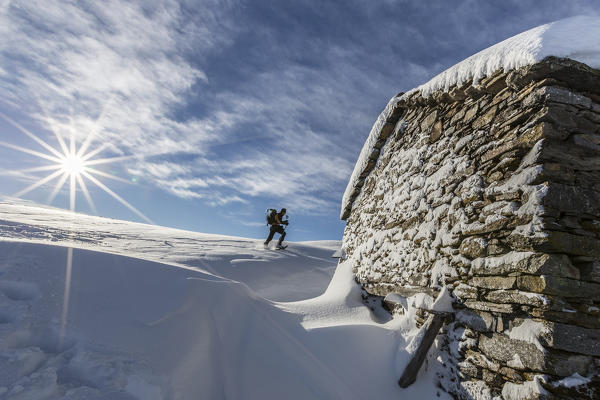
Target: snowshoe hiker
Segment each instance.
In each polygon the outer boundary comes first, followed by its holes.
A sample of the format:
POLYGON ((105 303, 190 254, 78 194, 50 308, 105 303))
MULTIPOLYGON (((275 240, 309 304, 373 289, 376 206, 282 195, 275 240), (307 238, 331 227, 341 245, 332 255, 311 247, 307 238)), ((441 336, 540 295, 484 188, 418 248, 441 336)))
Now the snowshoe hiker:
POLYGON ((275 233, 279 233, 281 235, 276 248, 279 249, 284 249, 288 246, 283 246, 282 243, 286 235, 285 230, 282 225, 288 225, 288 221, 282 219, 286 213, 286 209, 283 207, 279 213, 274 209, 267 209, 267 224, 270 225, 270 232, 268 237, 264 243, 265 249, 273 238, 275 233))

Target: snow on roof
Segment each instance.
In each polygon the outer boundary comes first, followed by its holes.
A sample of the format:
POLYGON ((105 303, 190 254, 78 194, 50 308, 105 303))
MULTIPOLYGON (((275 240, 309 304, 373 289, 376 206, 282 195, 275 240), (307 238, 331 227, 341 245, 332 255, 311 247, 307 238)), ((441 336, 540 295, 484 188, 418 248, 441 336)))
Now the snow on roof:
POLYGON ((539 26, 507 39, 475 54, 439 74, 426 83, 405 94, 404 98, 416 91, 420 91, 422 96, 426 97, 439 90, 447 90, 454 85, 463 83, 472 78, 475 85, 481 78, 492 74, 499 69, 507 71, 536 63, 549 56, 568 58, 584 63, 594 68, 600 68, 600 16, 577 16, 539 26))
POLYGON ((360 183, 365 167, 369 164, 368 158, 372 151, 373 144, 377 142, 382 123, 390 113, 390 107, 418 91, 424 98, 440 90, 448 91, 453 85, 459 85, 472 79, 475 85, 481 79, 492 74, 500 69, 506 71, 534 64, 549 56, 553 56, 575 60, 594 68, 600 68, 600 16, 577 16, 539 26, 507 39, 475 54, 439 74, 426 83, 406 93, 401 97, 394 97, 388 104, 373 126, 360 154, 342 200, 341 216, 342 220, 354 199, 355 189, 360 183))

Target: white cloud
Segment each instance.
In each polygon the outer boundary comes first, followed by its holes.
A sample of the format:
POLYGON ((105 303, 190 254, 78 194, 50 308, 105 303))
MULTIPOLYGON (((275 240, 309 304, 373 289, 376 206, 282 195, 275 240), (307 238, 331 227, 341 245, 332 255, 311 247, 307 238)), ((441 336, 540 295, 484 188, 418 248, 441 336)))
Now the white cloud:
MULTIPOLYGON (((178 197, 203 200, 212 205, 243 203, 256 196, 285 200, 288 207, 303 210, 336 210, 356 154, 376 114, 368 115, 356 108, 357 85, 363 73, 347 61, 356 55, 334 48, 324 56, 336 68, 324 69, 307 67, 285 60, 273 68, 252 74, 237 87, 213 92, 212 108, 195 117, 176 117, 193 96, 203 96, 202 91, 210 86, 211 78, 200 66, 204 58, 235 41, 236 21, 229 18, 229 9, 236 6, 233 2, 206 2, 203 7, 193 2, 180 4, 174 0, 155 2, 109 0, 105 2, 54 2, 32 0, 3 2, 0 7, 0 36, 10 39, 0 41, 0 91, 3 104, 34 117, 39 123, 65 136, 74 135, 81 139, 93 131, 111 153, 140 155, 128 168, 130 172, 178 197), (191 18, 182 7, 194 8, 199 14, 191 18)), ((380 85, 382 80, 373 80, 372 85, 380 85)))

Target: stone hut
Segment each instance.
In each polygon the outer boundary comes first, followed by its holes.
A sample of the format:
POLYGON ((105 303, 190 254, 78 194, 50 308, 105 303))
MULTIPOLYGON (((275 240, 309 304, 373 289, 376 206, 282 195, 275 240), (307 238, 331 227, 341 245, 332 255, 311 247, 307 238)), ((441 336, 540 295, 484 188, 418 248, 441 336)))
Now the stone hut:
MULTIPOLYGON (((407 298, 418 294, 434 297, 446 286, 454 298, 454 315, 438 339, 445 342, 449 358, 448 373, 458 379, 444 388, 457 398, 472 399, 600 399, 600 69, 600 55, 587 64, 580 61, 577 35, 595 35, 600 43, 600 18, 581 17, 557 22, 548 28, 528 31, 471 57, 421 87, 392 99, 373 126, 344 196, 341 217, 346 223, 342 247, 359 283, 372 295, 383 296, 394 294, 407 298), (538 52, 529 57, 527 39, 536 34, 549 54, 538 52), (549 37, 571 43, 567 53, 549 37), (463 74, 465 66, 485 64, 485 68, 463 74), (559 36, 568 27, 575 32, 573 37, 559 36), (523 55, 516 56, 509 51, 520 50, 523 55)), ((590 50, 588 42, 585 54, 600 54, 600 44, 590 50)), ((425 319, 430 311, 421 308, 417 317, 425 319)))

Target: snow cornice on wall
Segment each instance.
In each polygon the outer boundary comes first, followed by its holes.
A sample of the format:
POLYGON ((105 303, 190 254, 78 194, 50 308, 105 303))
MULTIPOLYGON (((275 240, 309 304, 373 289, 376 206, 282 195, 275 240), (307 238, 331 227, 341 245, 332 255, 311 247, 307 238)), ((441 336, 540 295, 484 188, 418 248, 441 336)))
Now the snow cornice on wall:
POLYGON ((466 59, 441 73, 426 83, 406 93, 402 93, 391 99, 374 124, 360 154, 343 197, 340 218, 345 221, 350 214, 353 202, 358 196, 366 179, 375 166, 381 150, 392 133, 401 134, 402 126, 401 119, 407 109, 412 105, 442 103, 462 101, 469 97, 478 97, 489 92, 493 92, 497 86, 523 87, 530 82, 541 79, 556 79, 581 92, 598 93, 598 72, 596 68, 600 68, 600 17, 579 16, 562 20, 540 26, 505 40, 466 59))

